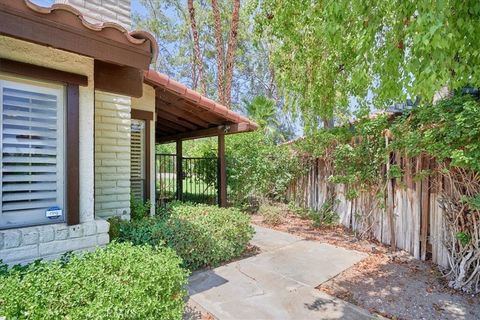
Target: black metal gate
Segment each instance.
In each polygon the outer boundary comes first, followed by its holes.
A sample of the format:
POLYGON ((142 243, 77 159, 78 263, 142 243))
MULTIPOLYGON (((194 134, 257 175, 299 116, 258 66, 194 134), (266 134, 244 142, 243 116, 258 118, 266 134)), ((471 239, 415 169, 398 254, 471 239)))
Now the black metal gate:
POLYGON ((173 154, 156 154, 156 168, 155 173, 156 177, 156 198, 160 205, 164 205, 169 202, 176 199, 178 200, 199 203, 216 204, 218 200, 218 159, 213 157, 206 157, 202 158, 198 157, 182 157, 181 168, 177 168, 177 155, 173 154), (181 186, 176 182, 179 175, 182 180, 181 186))

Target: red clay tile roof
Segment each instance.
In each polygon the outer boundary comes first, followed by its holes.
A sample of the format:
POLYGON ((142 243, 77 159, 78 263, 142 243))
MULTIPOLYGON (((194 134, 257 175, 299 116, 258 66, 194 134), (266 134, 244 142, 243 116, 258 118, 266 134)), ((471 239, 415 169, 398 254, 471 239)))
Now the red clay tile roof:
POLYGON ((149 70, 144 73, 146 83, 158 88, 159 87, 174 93, 179 98, 187 100, 204 110, 214 114, 219 117, 225 119, 225 121, 238 124, 241 123, 247 123, 252 131, 253 130, 257 129, 259 125, 245 117, 210 99, 202 95, 180 83, 170 78, 166 75, 153 70, 149 70))
POLYGON ((74 26, 81 26, 88 30, 97 32, 105 37, 143 48, 147 45, 149 47, 151 55, 151 62, 155 62, 157 58, 158 50, 157 43, 153 35, 144 31, 129 31, 119 24, 111 22, 97 23, 92 23, 86 20, 82 13, 74 7, 66 4, 56 3, 49 7, 42 7, 28 0, 2 0, 2 5, 12 8, 20 12, 24 12, 29 10, 33 13, 43 15, 53 21, 74 26))

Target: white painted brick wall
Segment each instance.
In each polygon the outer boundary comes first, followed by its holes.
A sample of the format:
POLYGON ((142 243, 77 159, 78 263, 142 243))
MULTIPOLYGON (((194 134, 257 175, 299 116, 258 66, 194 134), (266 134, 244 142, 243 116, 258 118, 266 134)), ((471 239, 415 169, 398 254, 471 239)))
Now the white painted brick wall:
POLYGON ((47 259, 52 259, 57 258, 66 252, 71 251, 91 250, 96 247, 106 245, 109 241, 109 234, 108 236, 109 225, 107 221, 101 220, 94 220, 77 225, 71 226, 64 224, 48 225, 7 230, 0 231, 0 258, 5 263, 11 265, 28 263, 40 258, 47 259))
POLYGON ((131 98, 97 91, 95 95, 95 212, 97 217, 106 218, 112 216, 120 216, 128 220, 130 214, 130 152, 131 98))
POLYGON ((115 22, 125 27, 127 30, 131 29, 131 0, 56 0, 57 3, 66 3, 79 9, 89 22, 97 23, 102 22, 115 22))

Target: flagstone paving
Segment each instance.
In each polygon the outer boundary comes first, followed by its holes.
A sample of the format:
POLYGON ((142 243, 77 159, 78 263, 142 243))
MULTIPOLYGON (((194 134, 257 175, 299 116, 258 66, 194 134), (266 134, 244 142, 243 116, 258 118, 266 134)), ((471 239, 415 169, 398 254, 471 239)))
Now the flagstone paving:
POLYGON ((260 248, 260 254, 213 269, 194 273, 190 278, 188 287, 191 301, 210 313, 214 317, 221 320, 236 319, 353 319, 359 320, 375 318, 366 311, 314 288, 365 258, 366 254, 314 241, 305 240, 290 234, 261 227, 255 226, 256 233, 251 243, 260 248))

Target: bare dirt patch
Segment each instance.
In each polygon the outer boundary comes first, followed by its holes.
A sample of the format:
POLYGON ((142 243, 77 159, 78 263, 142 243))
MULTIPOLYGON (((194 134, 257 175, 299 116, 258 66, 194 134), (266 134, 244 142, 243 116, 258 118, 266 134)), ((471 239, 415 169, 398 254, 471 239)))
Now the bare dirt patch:
POLYGON ((252 215, 252 222, 258 225, 298 235, 307 239, 319 241, 346 248, 368 253, 368 257, 359 263, 319 286, 318 289, 332 295, 390 319, 480 319, 480 296, 467 295, 447 288, 445 280, 435 265, 413 259, 405 252, 391 252, 389 248, 378 242, 358 240, 351 231, 341 226, 329 226, 314 228, 309 220, 302 219, 295 215, 286 212, 280 223, 273 226, 265 224, 261 215, 252 215))

